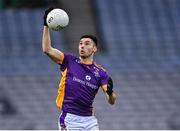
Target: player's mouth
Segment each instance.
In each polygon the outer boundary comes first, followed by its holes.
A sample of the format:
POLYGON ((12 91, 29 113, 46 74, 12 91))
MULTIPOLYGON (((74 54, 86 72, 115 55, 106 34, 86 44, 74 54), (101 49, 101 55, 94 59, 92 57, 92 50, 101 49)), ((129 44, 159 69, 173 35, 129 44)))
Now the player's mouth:
POLYGON ((80 50, 80 54, 84 54, 85 52, 82 50, 80 50))

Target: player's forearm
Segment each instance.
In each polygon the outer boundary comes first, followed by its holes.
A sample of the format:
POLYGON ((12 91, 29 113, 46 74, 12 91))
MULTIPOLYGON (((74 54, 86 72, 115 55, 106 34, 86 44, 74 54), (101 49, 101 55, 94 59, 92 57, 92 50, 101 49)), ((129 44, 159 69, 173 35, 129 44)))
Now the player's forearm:
POLYGON ((109 104, 114 105, 116 100, 116 96, 114 92, 113 91, 112 95, 107 95, 109 104))
POLYGON ((62 62, 64 58, 64 56, 63 52, 62 52, 57 49, 52 47, 51 42, 50 36, 50 32, 47 26, 44 26, 42 40, 42 48, 43 52, 47 54, 54 62, 58 64, 62 63, 62 62))
POLYGON ((42 49, 44 53, 48 53, 48 51, 52 48, 51 45, 50 33, 48 27, 46 26, 44 26, 42 40, 42 49))

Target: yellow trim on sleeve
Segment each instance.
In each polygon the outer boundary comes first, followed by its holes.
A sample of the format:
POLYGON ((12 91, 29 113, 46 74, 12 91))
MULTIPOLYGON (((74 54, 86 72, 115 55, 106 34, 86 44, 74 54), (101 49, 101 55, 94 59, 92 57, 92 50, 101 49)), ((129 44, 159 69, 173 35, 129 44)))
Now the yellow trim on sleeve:
POLYGON ((62 64, 64 59, 64 53, 61 52, 60 55, 60 60, 56 62, 58 63, 56 64, 62 64))
POLYGON ((57 107, 61 109, 62 108, 63 100, 64 102, 65 90, 65 84, 67 71, 67 67, 62 73, 62 77, 59 85, 58 94, 56 98, 56 103, 57 107))
POLYGON ((104 90, 107 90, 107 84, 105 84, 100 87, 104 90))

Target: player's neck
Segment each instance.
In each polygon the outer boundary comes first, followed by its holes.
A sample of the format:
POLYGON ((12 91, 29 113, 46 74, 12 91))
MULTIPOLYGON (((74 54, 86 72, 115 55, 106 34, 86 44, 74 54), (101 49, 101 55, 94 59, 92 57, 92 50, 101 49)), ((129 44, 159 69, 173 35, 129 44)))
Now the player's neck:
POLYGON ((81 63, 85 64, 89 64, 88 65, 93 63, 93 57, 89 57, 85 58, 81 57, 80 58, 81 63))

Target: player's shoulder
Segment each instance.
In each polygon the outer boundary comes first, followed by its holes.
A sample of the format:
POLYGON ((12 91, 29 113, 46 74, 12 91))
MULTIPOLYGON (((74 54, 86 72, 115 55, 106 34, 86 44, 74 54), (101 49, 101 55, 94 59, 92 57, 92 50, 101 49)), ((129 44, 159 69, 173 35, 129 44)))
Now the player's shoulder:
POLYGON ((68 53, 64 53, 65 58, 72 59, 77 59, 77 58, 74 54, 68 53))
POLYGON ((65 64, 69 64, 67 63, 71 64, 75 62, 75 60, 76 62, 78 58, 74 55, 69 53, 64 53, 64 58, 63 63, 65 64))
POLYGON ((96 67, 104 72, 108 72, 107 71, 102 65, 98 64, 95 62, 94 63, 94 64, 96 67))

